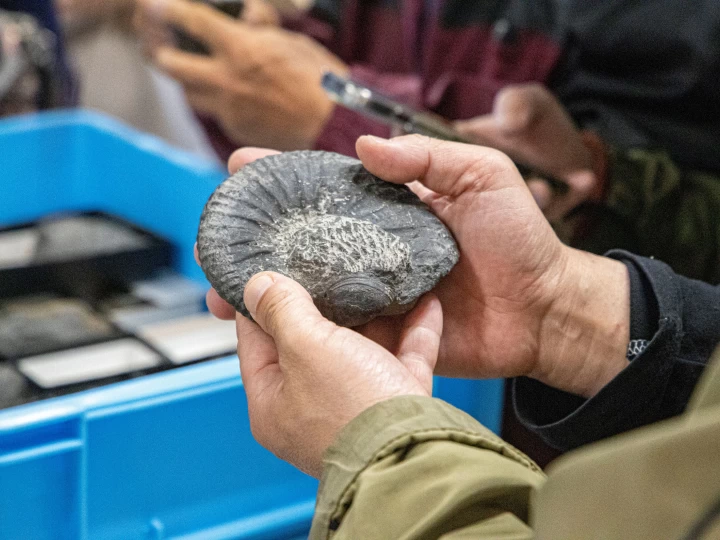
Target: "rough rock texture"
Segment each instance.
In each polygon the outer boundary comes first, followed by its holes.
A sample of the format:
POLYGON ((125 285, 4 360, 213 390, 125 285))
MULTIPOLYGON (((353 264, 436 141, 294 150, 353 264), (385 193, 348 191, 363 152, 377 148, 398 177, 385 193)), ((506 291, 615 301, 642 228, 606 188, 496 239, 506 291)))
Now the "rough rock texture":
POLYGON ((94 313, 91 306, 82 301, 38 295, 0 304, 0 358, 16 358, 34 355, 111 338, 117 335, 117 331, 107 322, 94 313))
POLYGON ((198 250, 202 267, 218 294, 247 317, 243 294, 246 283, 255 274, 262 271, 275 271, 293 278, 306 288, 323 314, 337 323, 346 326, 360 325, 377 316, 406 312, 421 295, 434 287, 438 280, 449 272, 458 260, 458 249, 449 231, 409 189, 382 181, 365 170, 359 161, 333 153, 302 151, 271 156, 252 163, 220 185, 208 202, 202 215, 198 237, 198 250))

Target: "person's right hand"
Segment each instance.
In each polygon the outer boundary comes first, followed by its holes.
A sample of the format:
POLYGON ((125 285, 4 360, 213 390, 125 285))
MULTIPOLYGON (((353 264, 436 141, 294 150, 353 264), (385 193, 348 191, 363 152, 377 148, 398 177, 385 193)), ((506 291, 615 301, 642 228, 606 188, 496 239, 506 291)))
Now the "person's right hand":
MULTIPOLYGON (((586 396, 593 395, 628 364, 625 357, 629 331, 629 279, 623 263, 573 250, 559 241, 512 162, 501 152, 482 147, 443 142, 418 136, 409 136, 388 140, 362 136, 357 143, 357 152, 365 167, 378 177, 397 184, 419 180, 414 189, 453 233, 461 252, 460 262, 435 290, 446 316, 438 366, 439 373, 477 378, 529 376, 560 389, 586 396)), ((388 318, 371 324, 363 331, 392 350, 392 337, 398 333, 388 318)))

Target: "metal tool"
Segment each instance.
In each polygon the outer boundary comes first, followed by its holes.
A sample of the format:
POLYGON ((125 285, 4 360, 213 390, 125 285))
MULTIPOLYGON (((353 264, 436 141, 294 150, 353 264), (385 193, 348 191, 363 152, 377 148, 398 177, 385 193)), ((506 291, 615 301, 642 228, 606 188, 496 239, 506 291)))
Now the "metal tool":
MULTIPOLYGON (((406 134, 414 133, 444 140, 469 144, 474 144, 456 131, 448 120, 436 114, 416 110, 393 100, 352 80, 341 77, 331 72, 326 72, 322 79, 322 86, 336 103, 357 112, 397 128, 406 134)), ((569 190, 567 183, 551 175, 515 161, 515 165, 524 178, 537 177, 547 182, 553 191, 559 194, 566 194, 569 190)))

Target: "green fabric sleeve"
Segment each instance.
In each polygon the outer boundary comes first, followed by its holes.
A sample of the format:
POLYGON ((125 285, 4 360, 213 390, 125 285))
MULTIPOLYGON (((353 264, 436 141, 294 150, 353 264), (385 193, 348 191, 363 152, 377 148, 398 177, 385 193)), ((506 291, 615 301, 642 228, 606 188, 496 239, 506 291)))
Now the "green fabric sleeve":
POLYGON ((588 234, 573 242, 574 247, 601 254, 612 249, 624 249, 643 256, 656 258, 668 264, 678 273, 715 284, 720 282, 720 176, 680 169, 665 152, 640 149, 621 150, 610 149, 607 196, 604 207, 594 209, 588 234))
POLYGON ((503 441, 466 414, 439 400, 414 396, 406 396, 385 401, 367 410, 345 428, 325 457, 325 465, 310 539, 438 539, 484 538, 505 539, 532 538, 532 532, 528 525, 531 496, 545 480, 543 473, 529 458, 503 441))

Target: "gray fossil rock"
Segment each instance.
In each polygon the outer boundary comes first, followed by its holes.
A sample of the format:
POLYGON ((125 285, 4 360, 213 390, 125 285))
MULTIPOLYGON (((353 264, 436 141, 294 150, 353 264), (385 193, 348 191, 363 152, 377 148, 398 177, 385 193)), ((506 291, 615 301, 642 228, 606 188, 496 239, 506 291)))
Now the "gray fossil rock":
POLYGON ((356 160, 328 152, 301 151, 275 155, 253 162, 219 186, 208 202, 202 215, 198 237, 198 251, 202 268, 218 294, 243 314, 249 316, 243 301, 244 287, 251 277, 260 271, 275 271, 291 277, 307 289, 320 311, 328 318, 343 326, 358 326, 378 316, 405 312, 454 267, 459 256, 456 244, 449 231, 408 188, 384 182, 371 174, 356 160))

